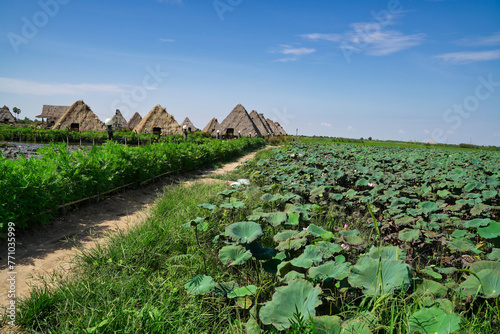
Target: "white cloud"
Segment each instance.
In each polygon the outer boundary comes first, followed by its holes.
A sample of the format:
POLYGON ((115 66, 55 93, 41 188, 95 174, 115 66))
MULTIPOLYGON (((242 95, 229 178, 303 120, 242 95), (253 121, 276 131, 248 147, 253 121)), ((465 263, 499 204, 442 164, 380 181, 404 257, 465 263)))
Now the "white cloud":
POLYGON ((498 138, 496 137, 500 137, 500 133, 495 133, 494 132, 493 137, 498 138))
POLYGON ((353 130, 353 126, 348 126, 347 129, 348 131, 352 131, 353 130))
POLYGON ((10 78, 0 77, 0 92, 24 95, 52 96, 57 95, 79 95, 91 92, 114 93, 123 93, 131 90, 131 86, 111 84, 79 84, 57 83, 51 83, 23 80, 10 78))
POLYGON ((398 129, 398 133, 401 134, 405 134, 405 131, 400 129, 399 131, 398 129))
POLYGON ((435 56, 437 58, 449 63, 456 64, 463 64, 481 61, 487 61, 491 60, 500 59, 500 49, 496 50, 486 51, 457 52, 453 53, 448 53, 435 56))
POLYGON ((162 42, 175 42, 175 40, 173 39, 168 39, 160 38, 159 41, 162 42))
POLYGON ((464 38, 457 41, 454 43, 456 44, 464 46, 491 46, 500 45, 500 31, 487 36, 481 36, 464 38))
POLYGON ((272 53, 277 53, 286 55, 290 57, 288 57, 276 60, 279 62, 284 62, 295 61, 297 60, 299 56, 301 56, 313 53, 317 50, 311 48, 295 47, 293 47, 289 45, 279 45, 281 46, 277 49, 270 51, 272 53))
POLYGON ((385 56, 421 44, 425 38, 425 34, 420 33, 407 35, 397 30, 388 30, 384 27, 392 24, 392 16, 390 20, 383 25, 377 22, 362 22, 352 23, 349 30, 341 34, 328 34, 314 33, 299 35, 302 37, 311 40, 324 40, 336 43, 342 50, 351 50, 358 53, 361 52, 369 55, 378 56, 385 56))
POLYGON ((426 129, 425 131, 424 129, 424 134, 428 135, 431 134, 431 131, 426 129))
POLYGON ((324 40, 333 42, 337 42, 341 40, 342 36, 343 35, 337 34, 326 34, 316 33, 313 33, 309 34, 304 34, 299 36, 301 37, 313 40, 324 40))
POLYGON ((332 124, 324 122, 322 122, 321 125, 325 127, 331 127, 332 125, 332 124))

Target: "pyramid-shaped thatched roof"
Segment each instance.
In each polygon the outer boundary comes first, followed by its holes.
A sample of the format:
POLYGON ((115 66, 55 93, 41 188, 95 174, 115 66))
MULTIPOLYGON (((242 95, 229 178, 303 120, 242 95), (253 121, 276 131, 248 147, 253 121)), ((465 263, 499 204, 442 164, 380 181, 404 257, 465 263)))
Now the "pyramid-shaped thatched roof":
POLYGON ((133 129, 141 122, 142 118, 138 112, 136 112, 129 121, 128 123, 128 127, 129 129, 133 129))
POLYGON ((278 128, 276 127, 275 122, 268 118, 266 120, 273 133, 273 135, 280 135, 279 132, 280 132, 278 128))
POLYGON ((265 124, 262 120, 257 112, 258 111, 253 110, 249 115, 252 120, 262 135, 265 136, 271 135, 272 133, 267 124, 267 121, 265 124))
POLYGON ((72 128, 72 124, 78 124, 78 131, 82 132, 87 131, 105 131, 106 127, 104 123, 93 113, 89 106, 85 104, 83 100, 79 100, 69 107, 66 111, 56 122, 52 129, 77 129, 73 127, 72 128))
POLYGON ((241 133, 241 136, 249 136, 251 133, 251 137, 262 137, 260 132, 248 114, 245 108, 239 103, 219 125, 212 134, 213 136, 218 129, 223 136, 228 135, 238 136, 238 133, 241 133))
POLYGON ((194 132, 196 131, 196 127, 194 125, 189 119, 187 116, 181 124, 180 124, 182 128, 185 124, 186 125, 187 131, 190 132, 194 132))
POLYGON ((123 128, 128 126, 128 124, 125 119, 125 118, 121 113, 119 109, 116 109, 115 115, 112 118, 113 124, 113 128, 115 131, 119 131, 123 128))
POLYGON ((42 114, 34 117, 39 118, 46 118, 48 123, 53 122, 55 123, 70 107, 71 106, 65 106, 47 105, 43 105, 42 112, 42 114))
POLYGON ((202 132, 211 133, 217 128, 219 124, 217 118, 212 118, 209 122, 205 127, 202 132))
POLYGON ((11 113, 8 107, 4 105, 0 110, 0 123, 10 123, 15 122, 15 119, 11 113))
POLYGON ((283 127, 277 122, 274 122, 275 126, 276 127, 278 131, 278 135, 281 135, 286 136, 287 134, 283 127))
POLYGON ((267 133, 269 133, 269 135, 273 135, 274 133, 272 128, 271 128, 263 114, 264 113, 259 113, 258 115, 262 122, 266 128, 267 133))
POLYGON ((154 128, 159 128, 162 135, 167 135, 182 134, 182 128, 177 122, 172 115, 168 114, 165 108, 164 109, 161 105, 157 105, 146 115, 134 129, 135 133, 153 133, 154 128))

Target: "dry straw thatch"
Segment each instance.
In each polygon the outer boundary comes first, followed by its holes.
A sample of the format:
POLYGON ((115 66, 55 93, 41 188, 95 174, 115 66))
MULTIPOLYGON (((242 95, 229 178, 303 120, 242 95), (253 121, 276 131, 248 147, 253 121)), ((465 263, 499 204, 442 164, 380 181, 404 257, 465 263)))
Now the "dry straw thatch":
POLYGON ((43 105, 42 112, 42 114, 34 117, 38 118, 42 118, 42 123, 44 118, 46 119, 47 126, 53 126, 70 107, 71 106, 65 106, 47 105, 43 105))
POLYGON ((11 113, 8 107, 4 105, 0 110, 0 123, 14 123, 15 121, 15 119, 11 113))
POLYGON ((209 133, 213 133, 219 125, 217 118, 212 118, 208 124, 207 124, 203 130, 203 132, 209 133))
POLYGON ((161 135, 167 135, 182 134, 182 128, 177 122, 172 115, 168 114, 165 108, 159 105, 157 105, 146 115, 134 129, 134 132, 139 133, 161 133, 161 135))
POLYGON ((139 124, 142 119, 142 118, 138 112, 136 112, 129 121, 127 126, 129 129, 133 129, 139 124))
POLYGON ((272 135, 272 133, 267 124, 268 123, 264 123, 257 112, 258 111, 253 110, 249 115, 252 120, 260 132, 263 136, 267 136, 272 135))
POLYGON ((78 131, 82 132, 87 131, 105 131, 106 127, 104 123, 93 113, 89 106, 85 104, 83 100, 80 100, 75 102, 72 106, 68 108, 64 114, 58 119, 52 129, 64 129, 78 131))
POLYGON ((238 132, 243 136, 262 137, 260 132, 248 114, 245 108, 239 103, 219 125, 212 134, 213 136, 216 135, 216 131, 219 130, 222 136, 232 137, 233 136, 238 136, 238 132))
POLYGON ((116 131, 121 131, 121 129, 128 126, 128 124, 125 119, 123 115, 121 113, 119 109, 116 109, 115 115, 112 117, 113 125, 113 130, 116 131))
POLYGON ((275 125, 278 131, 278 135, 281 135, 286 136, 287 134, 283 127, 277 122, 274 122, 275 125))
POLYGON ((181 124, 180 124, 182 128, 185 124, 188 132, 195 132, 197 128, 194 125, 189 119, 187 116, 181 124))
POLYGON ((266 128, 267 133, 269 133, 269 135, 273 135, 274 133, 273 131, 267 122, 266 118, 264 117, 263 113, 259 113, 258 115, 262 122, 266 128))

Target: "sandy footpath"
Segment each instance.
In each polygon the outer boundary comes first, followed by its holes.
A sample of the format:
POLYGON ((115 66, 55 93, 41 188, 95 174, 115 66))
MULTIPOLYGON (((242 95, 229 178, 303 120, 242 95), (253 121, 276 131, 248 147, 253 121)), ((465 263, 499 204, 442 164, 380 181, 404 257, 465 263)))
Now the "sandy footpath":
MULTIPOLYGON (((89 248, 98 243, 105 242, 107 236, 117 230, 126 228, 138 223, 147 216, 148 209, 153 205, 156 198, 161 194, 164 187, 181 181, 187 184, 191 184, 198 180, 205 182, 227 182, 210 178, 216 174, 222 174, 233 169, 242 162, 252 158, 255 153, 251 153, 240 158, 217 169, 208 170, 169 177, 137 189, 130 190, 114 195, 99 202, 87 204, 81 208, 58 218, 44 226, 25 232, 21 235, 16 235, 15 261, 15 291, 16 297, 22 297, 28 295, 33 285, 40 281, 40 277, 49 277, 54 274, 54 270, 58 270, 58 275, 64 275, 71 267, 71 261, 80 250, 89 248)), ((10 287, 9 279, 12 275, 7 265, 7 241, 0 241, 0 306, 8 306, 10 300, 8 296, 10 287)))

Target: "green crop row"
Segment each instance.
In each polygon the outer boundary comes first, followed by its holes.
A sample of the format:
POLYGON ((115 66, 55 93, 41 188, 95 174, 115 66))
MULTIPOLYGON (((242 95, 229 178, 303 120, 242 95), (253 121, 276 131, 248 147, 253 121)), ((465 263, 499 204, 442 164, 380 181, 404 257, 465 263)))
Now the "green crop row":
POLYGON ((156 176, 169 172, 187 171, 196 169, 229 159, 245 150, 263 145, 265 140, 243 138, 233 141, 208 140, 203 143, 189 142, 162 142, 147 146, 130 147, 108 142, 101 146, 95 146, 70 153, 64 144, 51 145, 41 149, 42 158, 36 158, 12 160, 0 157, 0 188, 2 188, 0 214, 0 233, 5 233, 8 222, 15 222, 18 227, 22 228, 45 222, 54 217, 60 205, 97 195, 127 184, 139 184, 156 176))

